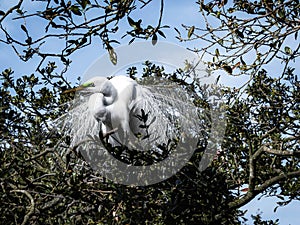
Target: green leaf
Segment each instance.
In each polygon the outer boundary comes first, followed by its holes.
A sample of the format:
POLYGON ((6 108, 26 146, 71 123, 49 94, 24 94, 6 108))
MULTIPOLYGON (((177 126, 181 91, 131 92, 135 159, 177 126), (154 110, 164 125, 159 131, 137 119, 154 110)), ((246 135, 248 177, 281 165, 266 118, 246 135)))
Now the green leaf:
POLYGON ((211 9, 208 5, 205 5, 204 3, 201 3, 200 7, 201 6, 200 10, 203 9, 203 10, 208 12, 212 10, 211 9))
POLYGON ((136 38, 132 38, 129 42, 128 45, 130 45, 135 39, 136 38))
POLYGON ((174 26, 175 31, 179 34, 177 35, 181 35, 180 31, 175 27, 174 26))
POLYGON ((16 11, 19 15, 23 15, 24 13, 19 7, 16 11))
POLYGON ((218 58, 220 54, 219 51, 218 47, 215 51, 216 58, 217 56, 218 58))
POLYGON ((78 45, 76 44, 78 44, 78 40, 68 40, 67 43, 74 44, 78 45))
POLYGON ((136 25, 136 24, 133 19, 132 19, 128 16, 127 18, 130 26, 135 27, 136 25))
POLYGON ((108 50, 111 62, 115 65, 117 64, 117 55, 114 50, 113 48, 108 48, 108 50))
POLYGON ((241 31, 237 30, 235 32, 238 37, 243 38, 244 38, 244 35, 241 31))
POLYGON ((194 32, 195 26, 193 26, 189 28, 188 33, 188 38, 190 38, 194 32))
POLYGON ((88 0, 77 0, 77 2, 81 5, 82 9, 85 9, 88 4, 90 4, 90 1, 88 0))
POLYGON ((83 14, 80 12, 80 8, 78 6, 74 5, 72 5, 70 9, 71 9, 72 13, 76 15, 80 16, 83 14))
POLYGON ((232 68, 231 67, 227 65, 223 65, 222 67, 227 73, 232 74, 232 68))
POLYGON ((283 9, 279 9, 278 12, 278 16, 283 19, 285 16, 285 10, 283 9))
POLYGON ((220 39, 216 41, 221 45, 225 44, 224 43, 223 39, 220 39))
POLYGON ((158 38, 156 34, 153 34, 152 39, 152 45, 155 45, 157 42, 158 38))
POLYGON ((26 27, 22 24, 21 27, 21 28, 27 35, 28 32, 26 27))
POLYGON ((232 13, 236 11, 237 10, 233 8, 229 8, 227 11, 229 12, 227 13, 232 13))
POLYGON ((285 53, 291 55, 292 53, 292 51, 290 47, 286 46, 284 49, 285 53))
POLYGON ((158 34, 165 38, 166 38, 165 34, 160 30, 156 31, 158 32, 158 34))
POLYGON ((215 15, 216 18, 220 19, 221 13, 221 11, 218 11, 215 15))

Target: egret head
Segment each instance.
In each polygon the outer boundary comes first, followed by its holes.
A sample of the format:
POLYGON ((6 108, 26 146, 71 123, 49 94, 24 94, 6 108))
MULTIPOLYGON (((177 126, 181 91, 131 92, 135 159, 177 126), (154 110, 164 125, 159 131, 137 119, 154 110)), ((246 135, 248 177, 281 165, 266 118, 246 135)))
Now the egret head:
POLYGON ((104 105, 108 105, 112 104, 115 100, 117 96, 117 91, 108 79, 104 77, 94 77, 92 78, 81 85, 79 87, 65 91, 64 93, 72 92, 77 91, 84 93, 91 93, 89 94, 99 93, 103 94, 103 103, 104 105))

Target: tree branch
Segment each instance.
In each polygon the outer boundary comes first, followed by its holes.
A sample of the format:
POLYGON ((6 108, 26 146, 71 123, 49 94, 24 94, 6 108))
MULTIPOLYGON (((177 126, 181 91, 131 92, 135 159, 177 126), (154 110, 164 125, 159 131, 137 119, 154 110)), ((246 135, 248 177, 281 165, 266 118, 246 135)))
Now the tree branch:
POLYGON ((20 8, 20 7, 24 0, 20 0, 17 5, 14 6, 8 10, 5 14, 5 16, 4 14, 0 20, 0 22, 1 24, 3 20, 11 13, 16 9, 20 8))
POLYGON ((237 199, 229 203, 229 208, 231 209, 235 209, 245 205, 257 196, 257 194, 261 193, 274 184, 278 183, 278 182, 289 178, 298 177, 300 176, 300 170, 296 171, 295 171, 284 174, 284 173, 274 177, 264 182, 263 184, 256 186, 254 190, 253 191, 249 191, 242 197, 243 198, 237 199))
POLYGON ((286 179, 300 176, 300 170, 296 171, 290 172, 286 174, 283 173, 270 179, 266 181, 262 184, 257 187, 256 188, 255 190, 259 193, 263 192, 265 190, 269 187, 278 182, 286 179))
POLYGON ((24 190, 13 190, 10 192, 17 192, 25 194, 30 200, 30 204, 31 204, 29 211, 24 217, 23 221, 21 225, 23 225, 27 224, 28 221, 30 217, 34 212, 35 207, 35 203, 33 198, 31 194, 28 191, 24 190))
POLYGON ((262 152, 263 151, 267 153, 273 154, 279 156, 300 156, 300 152, 298 151, 289 151, 285 150, 281 151, 279 150, 271 149, 265 146, 263 146, 262 148, 262 152))

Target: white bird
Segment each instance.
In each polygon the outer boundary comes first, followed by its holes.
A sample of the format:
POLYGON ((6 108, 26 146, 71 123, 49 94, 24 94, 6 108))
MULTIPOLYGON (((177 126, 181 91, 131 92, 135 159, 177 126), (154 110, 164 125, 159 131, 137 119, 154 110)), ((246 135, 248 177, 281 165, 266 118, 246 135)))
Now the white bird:
MULTIPOLYGON (((74 100, 74 108, 70 110, 67 116, 64 120, 64 125, 72 139, 71 143, 74 145, 83 140, 89 135, 95 135, 99 134, 99 123, 104 134, 113 130, 117 131, 109 138, 109 142, 113 145, 128 144, 146 150, 150 147, 156 145, 168 144, 169 141, 176 138, 198 133, 201 129, 198 114, 198 110, 190 100, 190 96, 180 87, 175 85, 165 84, 163 80, 156 81, 156 85, 141 85, 131 78, 124 76, 117 76, 110 79, 103 77, 94 77, 79 87, 68 91, 79 91, 79 98, 74 100)), ((153 83, 154 79, 149 82, 153 83)))
POLYGON ((121 129, 125 133, 130 133, 129 118, 129 113, 133 102, 136 98, 136 93, 137 83, 133 80, 127 77, 123 76, 118 76, 108 80, 107 78, 99 77, 95 77, 90 80, 86 83, 83 86, 83 91, 88 92, 93 94, 89 98, 88 106, 90 112, 93 116, 98 122, 102 122, 105 126, 105 131, 111 130, 115 128, 121 129), (87 84, 89 87, 84 88, 87 84))

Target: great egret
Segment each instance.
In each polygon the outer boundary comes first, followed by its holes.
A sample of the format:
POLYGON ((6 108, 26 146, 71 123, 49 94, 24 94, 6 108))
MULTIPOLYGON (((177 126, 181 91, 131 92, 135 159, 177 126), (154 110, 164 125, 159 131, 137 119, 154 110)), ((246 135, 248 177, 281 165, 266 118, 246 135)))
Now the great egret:
POLYGON ((118 128, 118 134, 123 133, 123 136, 128 134, 131 132, 130 127, 130 119, 129 117, 133 102, 137 98, 136 93, 137 83, 133 80, 127 77, 123 76, 118 76, 109 80, 103 77, 95 77, 91 79, 81 86, 78 90, 82 90, 84 92, 91 93, 91 96, 89 97, 88 106, 89 111, 96 121, 104 124, 104 132, 118 128))
POLYGON ((116 76, 110 79, 103 77, 93 77, 82 85, 77 88, 68 91, 78 91, 79 97, 74 100, 74 108, 69 111, 65 119, 64 125, 72 138, 71 143, 74 145, 83 140, 89 135, 98 135, 100 128, 104 134, 113 130, 117 131, 109 137, 109 141, 112 145, 129 144, 144 150, 152 146, 166 144, 171 140, 180 136, 197 135, 201 129, 198 110, 191 101, 191 97, 181 87, 166 82, 162 80, 156 80, 156 84, 148 85, 143 85, 139 84, 134 80, 125 76, 116 76), (139 143, 137 146, 132 143, 139 143))

